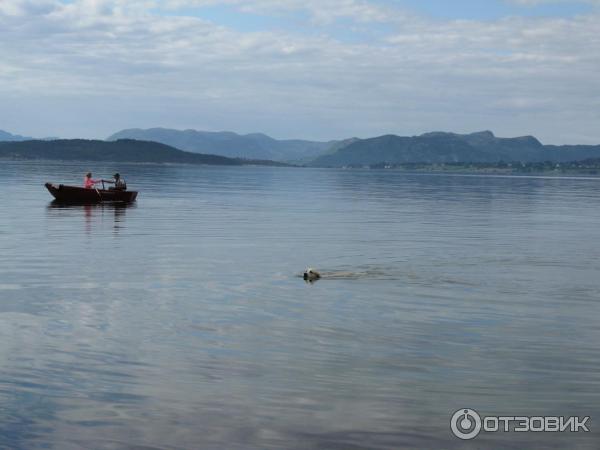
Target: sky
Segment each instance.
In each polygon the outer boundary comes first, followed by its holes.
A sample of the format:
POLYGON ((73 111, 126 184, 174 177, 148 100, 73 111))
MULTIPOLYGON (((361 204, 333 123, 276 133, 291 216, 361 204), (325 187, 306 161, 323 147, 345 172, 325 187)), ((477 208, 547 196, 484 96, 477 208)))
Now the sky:
POLYGON ((461 132, 491 130, 500 136, 534 135, 546 144, 600 143, 600 0, 69 0, 0 0, 0 129, 33 137, 104 138, 121 129, 158 127, 246 133, 263 132, 277 138, 299 138, 321 140, 376 136, 384 134, 414 135, 435 130, 461 132))

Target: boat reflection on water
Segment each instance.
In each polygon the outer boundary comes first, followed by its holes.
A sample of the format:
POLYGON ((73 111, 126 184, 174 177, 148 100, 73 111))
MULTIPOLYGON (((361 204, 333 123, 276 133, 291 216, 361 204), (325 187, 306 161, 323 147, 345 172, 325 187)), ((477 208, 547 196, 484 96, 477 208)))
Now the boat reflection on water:
POLYGON ((84 220, 86 233, 91 233, 95 222, 102 224, 108 217, 112 217, 113 221, 112 228, 117 232, 124 227, 126 212, 129 209, 136 209, 137 203, 125 203, 121 202, 109 203, 110 202, 91 204, 67 204, 55 201, 48 203, 48 212, 55 217, 72 217, 83 216, 84 220))

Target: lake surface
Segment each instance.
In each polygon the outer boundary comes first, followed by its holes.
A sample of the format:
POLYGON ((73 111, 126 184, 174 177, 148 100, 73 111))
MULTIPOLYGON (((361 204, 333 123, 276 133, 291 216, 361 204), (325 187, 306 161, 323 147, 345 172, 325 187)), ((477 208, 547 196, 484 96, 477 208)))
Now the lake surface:
POLYGON ((0 162, 0 449, 180 449, 563 448, 600 449, 600 179, 425 175, 389 171, 23 162, 0 162), (459 408, 473 408, 485 415, 591 415, 590 433, 486 433, 466 443, 450 434, 450 416, 459 408), (105 179, 118 170, 141 195, 134 206, 56 207, 42 183, 80 184, 87 170, 105 179), (326 278, 310 285, 298 277, 308 265, 323 271, 326 278))

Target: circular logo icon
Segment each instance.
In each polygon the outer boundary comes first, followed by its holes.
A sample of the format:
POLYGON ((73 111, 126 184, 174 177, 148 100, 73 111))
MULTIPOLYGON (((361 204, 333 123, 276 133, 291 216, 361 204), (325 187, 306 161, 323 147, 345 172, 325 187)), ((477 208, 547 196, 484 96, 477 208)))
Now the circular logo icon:
POLYGON ((454 413, 451 419, 451 429, 453 434, 460 439, 465 440, 471 440, 478 436, 481 430, 482 424, 481 417, 475 410, 466 408, 468 409, 460 409, 454 413))

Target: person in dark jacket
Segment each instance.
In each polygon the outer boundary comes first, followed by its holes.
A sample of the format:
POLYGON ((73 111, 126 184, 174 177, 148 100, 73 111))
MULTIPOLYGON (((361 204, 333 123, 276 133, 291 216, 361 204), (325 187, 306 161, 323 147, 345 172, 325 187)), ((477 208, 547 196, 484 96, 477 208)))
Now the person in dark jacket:
POLYGON ((114 184, 114 187, 110 189, 125 191, 126 189, 127 191, 127 186, 125 180, 121 177, 119 173, 115 173, 113 177, 113 180, 108 182, 114 184))

